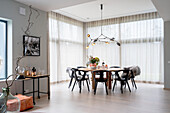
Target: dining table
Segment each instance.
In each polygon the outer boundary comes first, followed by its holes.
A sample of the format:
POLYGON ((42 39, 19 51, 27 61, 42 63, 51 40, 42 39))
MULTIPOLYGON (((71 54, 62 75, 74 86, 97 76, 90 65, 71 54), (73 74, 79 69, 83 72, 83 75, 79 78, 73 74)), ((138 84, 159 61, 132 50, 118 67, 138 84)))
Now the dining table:
POLYGON ((91 68, 79 68, 78 70, 80 71, 91 72, 92 76, 92 89, 94 89, 95 85, 94 76, 95 78, 96 73, 94 71, 100 70, 104 71, 108 71, 106 72, 106 76, 108 79, 107 86, 108 84, 108 89, 111 89, 112 76, 111 78, 112 74, 112 72, 115 72, 115 75, 118 76, 119 76, 118 72, 125 70, 121 68, 95 68, 97 69, 91 68))

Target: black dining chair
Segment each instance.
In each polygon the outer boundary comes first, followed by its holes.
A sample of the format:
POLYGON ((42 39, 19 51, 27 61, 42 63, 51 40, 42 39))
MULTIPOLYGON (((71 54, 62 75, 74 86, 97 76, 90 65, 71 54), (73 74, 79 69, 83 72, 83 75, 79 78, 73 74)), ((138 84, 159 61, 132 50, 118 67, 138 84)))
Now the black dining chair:
MULTIPOLYGON (((82 66, 77 66, 78 70, 80 68, 86 68, 88 67, 82 66)), ((89 82, 89 86, 90 84, 90 78, 88 73, 87 71, 86 76, 88 76, 89 80, 88 79, 89 82)), ((79 71, 79 75, 82 75, 81 71, 80 73, 79 71)), ((84 86, 84 81, 83 84, 84 86)))
POLYGON ((120 77, 118 72, 122 72, 120 71, 115 72, 115 74, 116 78, 114 79, 115 81, 114 80, 113 91, 114 91, 115 86, 118 80, 119 81, 120 81, 121 88, 120 88, 122 95, 123 93, 123 86, 125 86, 127 84, 129 90, 131 93, 131 91, 128 81, 130 78, 129 74, 130 70, 128 69, 123 69, 125 70, 121 70, 123 71, 122 76, 121 75, 120 77))
POLYGON ((108 78, 106 77, 105 79, 104 74, 109 71, 103 70, 95 70, 97 71, 93 71, 93 73, 98 73, 99 77, 98 79, 96 76, 96 74, 93 74, 94 82, 95 82, 94 95, 96 94, 96 93, 98 82, 104 82, 105 84, 106 93, 108 96, 107 84, 108 78))
POLYGON ((136 88, 137 90, 137 87, 134 79, 135 77, 135 75, 131 69, 130 75, 131 74, 130 78, 131 80, 132 86, 136 88))
MULTIPOLYGON (((116 72, 111 72, 112 78, 113 79, 115 79, 116 78, 115 73, 116 72)), ((110 68, 122 68, 119 66, 110 66, 110 68)))
POLYGON ((120 66, 110 66, 110 68, 120 68, 120 66))
POLYGON ((90 91, 88 83, 88 78, 89 80, 88 76, 86 76, 87 71, 81 71, 76 68, 72 68, 73 73, 75 77, 75 81, 72 89, 73 92, 76 82, 77 82, 79 86, 79 93, 81 93, 82 86, 82 82, 85 81, 86 81, 87 86, 89 93, 90 91), (84 73, 80 75, 79 74, 79 73, 84 73))
POLYGON ((71 85, 74 78, 74 74, 71 67, 67 67, 66 71, 71 79, 70 80, 68 88, 70 88, 71 85))
POLYGON ((130 69, 130 74, 131 74, 130 78, 132 83, 132 86, 136 88, 137 90, 137 86, 135 80, 134 80, 137 75, 140 75, 141 71, 139 67, 140 66, 132 66, 130 69))

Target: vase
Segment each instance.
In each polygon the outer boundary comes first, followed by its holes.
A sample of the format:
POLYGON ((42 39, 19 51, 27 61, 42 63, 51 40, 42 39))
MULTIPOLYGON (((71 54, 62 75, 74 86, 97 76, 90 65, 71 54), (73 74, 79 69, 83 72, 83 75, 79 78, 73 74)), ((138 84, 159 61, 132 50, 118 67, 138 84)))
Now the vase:
POLYGON ((0 113, 6 113, 7 111, 10 112, 19 112, 20 110, 20 100, 16 97, 11 94, 9 88, 2 88, 3 93, 1 94, 0 99, 0 113))
POLYGON ((90 64, 90 68, 92 69, 96 69, 96 65, 97 67, 96 63, 94 64, 90 64))

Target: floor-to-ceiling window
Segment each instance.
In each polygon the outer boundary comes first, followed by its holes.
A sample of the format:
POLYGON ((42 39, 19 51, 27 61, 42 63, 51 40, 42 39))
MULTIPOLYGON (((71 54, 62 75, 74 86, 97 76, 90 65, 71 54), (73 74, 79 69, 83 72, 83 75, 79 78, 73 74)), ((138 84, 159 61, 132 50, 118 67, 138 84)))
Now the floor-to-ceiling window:
POLYGON ((121 50, 122 55, 121 56, 122 62, 122 66, 126 66, 137 65, 141 68, 141 74, 137 79, 141 81, 145 81, 150 82, 148 81, 162 83, 163 81, 163 20, 159 17, 157 13, 147 13, 149 14, 145 14, 136 16, 123 17, 122 19, 121 26, 121 39, 122 43, 121 50))
MULTIPOLYGON (((136 78, 137 80, 149 82, 159 82, 159 83, 163 82, 163 20, 159 16, 157 12, 142 14, 110 19, 103 20, 101 24, 101 21, 96 21, 84 23, 75 20, 61 15, 56 13, 51 12, 49 15, 49 31, 50 53, 50 67, 51 81, 53 82, 65 80, 69 78, 65 71, 67 67, 75 67, 79 65, 83 65, 83 60, 85 57, 87 62, 89 56, 100 57, 100 63, 104 62, 110 66, 117 66, 126 67, 130 66, 137 65, 141 68, 141 75, 136 78), (93 46, 91 45, 86 51, 86 55, 82 52, 86 49, 83 45, 83 34, 90 34, 92 38, 97 38, 101 33, 101 25, 103 26, 103 34, 111 38, 115 37, 114 38, 121 43, 120 47, 114 43, 106 44, 102 42, 97 43, 93 46)), ((89 42, 88 38, 84 36, 87 44, 89 42)))
POLYGON ((56 13, 51 12, 50 14, 49 12, 49 33, 50 51, 50 68, 51 82, 56 82, 64 80, 67 80, 69 77, 67 73, 66 72, 66 68, 69 67, 74 67, 83 65, 83 23, 75 20, 56 13))
MULTIPOLYGON (((88 55, 97 56, 102 60, 100 61, 104 61, 110 66, 115 65, 119 65, 123 67, 133 66, 134 65, 138 65, 141 69, 141 75, 137 77, 136 78, 141 81, 152 82, 157 82, 162 83, 163 81, 163 21, 159 16, 157 13, 146 13, 148 14, 143 14, 131 16, 121 17, 120 18, 103 20, 104 25, 103 26, 103 33, 104 35, 108 35, 110 37, 115 37, 115 39, 120 41, 121 43, 121 47, 119 47, 115 44, 110 44, 108 45, 104 43, 98 43, 97 42, 95 46, 90 46, 88 50, 87 51, 88 55)), ((86 30, 86 34, 90 34, 92 38, 95 38, 100 35, 101 31, 100 32, 101 21, 94 21, 96 22, 92 22, 86 23, 86 30)))
POLYGON ((0 79, 5 79, 7 76, 7 21, 1 20, 0 21, 0 79))

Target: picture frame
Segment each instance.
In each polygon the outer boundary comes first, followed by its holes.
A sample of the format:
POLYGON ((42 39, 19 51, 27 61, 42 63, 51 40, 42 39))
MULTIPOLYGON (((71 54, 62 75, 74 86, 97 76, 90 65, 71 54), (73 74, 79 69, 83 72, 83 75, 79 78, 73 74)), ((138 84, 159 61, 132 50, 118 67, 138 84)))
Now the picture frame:
POLYGON ((40 37, 32 36, 23 35, 23 55, 26 56, 40 56, 40 37))

